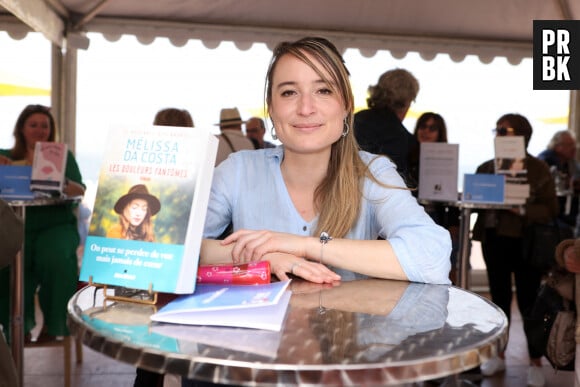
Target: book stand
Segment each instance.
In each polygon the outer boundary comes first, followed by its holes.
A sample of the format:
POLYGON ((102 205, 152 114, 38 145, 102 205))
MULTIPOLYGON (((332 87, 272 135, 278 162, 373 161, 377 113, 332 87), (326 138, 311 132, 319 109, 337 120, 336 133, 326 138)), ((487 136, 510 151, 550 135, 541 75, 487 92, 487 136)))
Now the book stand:
POLYGON ((158 292, 152 292, 153 284, 149 282, 149 290, 128 288, 119 286, 110 287, 115 291, 115 295, 109 295, 107 291, 109 285, 103 284, 97 284, 92 281, 92 276, 89 276, 89 285, 103 288, 104 298, 105 302, 109 300, 150 305, 156 305, 158 298, 158 292))

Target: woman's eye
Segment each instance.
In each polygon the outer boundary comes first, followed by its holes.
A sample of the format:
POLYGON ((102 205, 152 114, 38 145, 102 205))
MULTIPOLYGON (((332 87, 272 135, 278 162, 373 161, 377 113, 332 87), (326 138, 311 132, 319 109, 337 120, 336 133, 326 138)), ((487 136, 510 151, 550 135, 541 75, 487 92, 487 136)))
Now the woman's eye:
POLYGON ((285 97, 290 96, 295 94, 295 91, 293 90, 285 90, 281 92, 281 96, 285 97))
POLYGON ((329 88, 323 88, 318 91, 321 94, 328 95, 332 94, 332 90, 329 88))

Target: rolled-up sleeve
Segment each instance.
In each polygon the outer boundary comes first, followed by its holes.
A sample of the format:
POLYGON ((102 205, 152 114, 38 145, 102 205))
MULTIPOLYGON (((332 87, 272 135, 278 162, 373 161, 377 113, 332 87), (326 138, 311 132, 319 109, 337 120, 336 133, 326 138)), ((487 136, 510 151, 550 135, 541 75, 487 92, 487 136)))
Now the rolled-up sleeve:
POLYGON ((418 203, 409 190, 395 187, 405 187, 403 181, 392 164, 385 159, 380 159, 370 163, 371 171, 378 181, 396 188, 388 188, 369 180, 365 183, 365 199, 368 215, 373 218, 371 224, 375 225, 378 235, 389 241, 405 273, 410 281, 437 284, 449 284, 450 256, 452 247, 449 231, 436 224, 418 203))

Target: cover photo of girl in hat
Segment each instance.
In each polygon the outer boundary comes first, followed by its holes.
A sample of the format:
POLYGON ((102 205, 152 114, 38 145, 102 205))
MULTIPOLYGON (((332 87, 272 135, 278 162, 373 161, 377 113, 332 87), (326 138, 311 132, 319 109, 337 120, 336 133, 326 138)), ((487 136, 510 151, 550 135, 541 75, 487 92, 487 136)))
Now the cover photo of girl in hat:
POLYGON ((119 198, 114 206, 114 210, 119 216, 119 224, 109 229, 107 233, 107 238, 114 238, 134 240, 139 240, 151 242, 155 241, 155 236, 152 221, 152 217, 158 213, 161 207, 161 204, 158 198, 150 194, 145 184, 138 184, 131 187, 127 193, 119 198))

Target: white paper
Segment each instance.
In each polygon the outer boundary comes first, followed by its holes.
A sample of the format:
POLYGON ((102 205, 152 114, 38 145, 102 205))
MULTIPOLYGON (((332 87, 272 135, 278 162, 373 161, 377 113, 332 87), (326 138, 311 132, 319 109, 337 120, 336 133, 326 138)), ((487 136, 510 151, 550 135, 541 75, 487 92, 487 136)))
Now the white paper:
POLYGON ((459 144, 437 143, 421 143, 420 158, 419 185, 419 190, 418 195, 419 199, 442 201, 454 201, 458 199, 458 162, 459 144))
POLYGON ((495 157, 495 173, 505 175, 506 179, 505 188, 505 198, 504 202, 507 204, 524 204, 530 193, 530 189, 527 179, 527 166, 525 160, 526 156, 525 147, 525 140, 523 136, 499 136, 494 139, 495 157))

